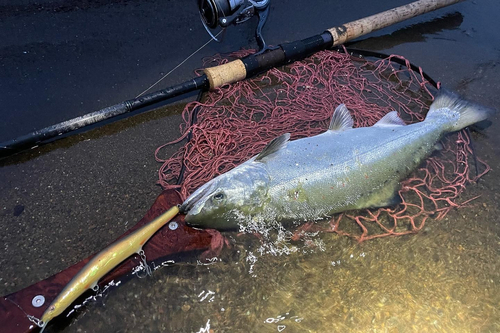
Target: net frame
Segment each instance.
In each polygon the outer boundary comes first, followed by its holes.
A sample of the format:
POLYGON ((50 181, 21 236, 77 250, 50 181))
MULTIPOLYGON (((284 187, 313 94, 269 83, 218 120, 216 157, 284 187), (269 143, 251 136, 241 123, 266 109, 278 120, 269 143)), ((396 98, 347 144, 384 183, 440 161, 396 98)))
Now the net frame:
MULTIPOLYGON (((433 93, 438 86, 420 67, 412 65, 406 58, 394 54, 372 61, 365 57, 358 51, 350 51, 343 47, 336 50, 321 51, 303 60, 278 68, 272 69, 254 78, 221 87, 206 94, 203 101, 198 101, 187 104, 182 114, 183 122, 180 127, 181 135, 178 139, 161 146, 155 152, 156 161, 163 163, 159 170, 159 183, 164 189, 175 188, 184 199, 199 186, 220 174, 228 171, 258 153, 271 139, 290 131, 292 140, 318 134, 326 130, 334 109, 339 103, 344 103, 350 111, 354 121, 354 127, 371 126, 390 111, 394 110, 408 123, 422 121, 433 99, 433 93), (161 157, 164 146, 181 142, 188 138, 184 144, 172 157, 161 157), (180 177, 184 177, 181 184, 174 184, 180 177)), ((472 151, 470 134, 463 130, 447 136, 442 141, 442 149, 428 158, 409 178, 401 182, 401 188, 398 192, 402 203, 395 207, 361 210, 335 215, 327 228, 320 224, 309 223, 299 228, 297 234, 307 229, 318 229, 348 236, 360 241, 388 236, 399 236, 421 231, 430 216, 439 221, 452 209, 465 206, 476 198, 460 199, 467 184, 474 182, 491 169, 482 159, 477 159, 482 171, 475 176, 471 170, 472 151)), ((204 67, 222 64, 249 54, 254 50, 242 50, 227 56, 218 55, 204 60, 204 67)), ((369 56, 378 55, 370 51, 369 56)))

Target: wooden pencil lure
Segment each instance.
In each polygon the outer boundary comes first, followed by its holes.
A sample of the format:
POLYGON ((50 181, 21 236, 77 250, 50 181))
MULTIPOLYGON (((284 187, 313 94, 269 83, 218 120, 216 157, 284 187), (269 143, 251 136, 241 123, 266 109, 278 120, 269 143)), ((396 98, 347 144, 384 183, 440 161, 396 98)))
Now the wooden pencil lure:
POLYGON ((72 279, 50 305, 43 314, 37 325, 42 328, 42 333, 49 321, 61 314, 65 310, 80 296, 89 289, 95 289, 100 279, 127 258, 135 253, 139 254, 143 257, 142 247, 157 231, 179 213, 178 207, 174 206, 166 212, 122 239, 112 244, 103 250, 90 260, 72 279))

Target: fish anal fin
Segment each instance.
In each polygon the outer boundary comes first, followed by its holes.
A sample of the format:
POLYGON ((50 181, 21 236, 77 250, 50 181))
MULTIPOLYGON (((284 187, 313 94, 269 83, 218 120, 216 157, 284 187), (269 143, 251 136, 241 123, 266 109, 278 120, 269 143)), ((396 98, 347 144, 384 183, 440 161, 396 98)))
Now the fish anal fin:
POLYGON ((340 104, 335 110, 332 116, 332 118, 329 126, 329 130, 332 131, 342 131, 353 128, 354 123, 351 115, 347 108, 344 104, 340 104))
POLYGON ((260 153, 256 156, 255 161, 259 161, 263 159, 263 158, 272 154, 285 147, 290 138, 290 133, 285 133, 269 142, 260 153))
POLYGON ((396 111, 392 111, 388 113, 383 117, 376 123, 372 126, 374 127, 378 127, 397 126, 404 126, 406 125, 404 121, 399 117, 396 111))

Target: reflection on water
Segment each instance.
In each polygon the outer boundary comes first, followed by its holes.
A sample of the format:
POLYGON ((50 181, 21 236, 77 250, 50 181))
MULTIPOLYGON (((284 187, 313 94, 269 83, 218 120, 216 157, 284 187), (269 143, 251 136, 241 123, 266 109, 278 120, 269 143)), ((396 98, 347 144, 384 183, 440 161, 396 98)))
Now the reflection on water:
POLYGON ((417 235, 368 241, 359 244, 346 237, 322 233, 294 242, 270 244, 251 235, 224 234, 232 240, 233 245, 209 264, 176 264, 158 269, 151 278, 130 281, 123 287, 113 290, 104 302, 105 306, 92 306, 68 327, 69 332, 115 331, 224 332, 373 332, 494 332, 500 330, 498 260, 499 238, 492 225, 484 223, 491 218, 484 206, 479 204, 472 208, 455 211, 442 221, 428 222, 426 230, 417 235), (258 251, 259 248, 282 248, 286 245, 293 250, 280 252, 258 251))
POLYGON ((463 17, 461 13, 455 12, 444 16, 436 18, 430 21, 416 24, 402 28, 388 35, 376 37, 369 37, 364 39, 360 42, 356 43, 356 46, 361 49, 378 50, 388 49, 393 47, 402 43, 415 42, 421 42, 426 40, 430 36, 438 34, 442 31, 455 29, 461 25, 463 20, 463 17))

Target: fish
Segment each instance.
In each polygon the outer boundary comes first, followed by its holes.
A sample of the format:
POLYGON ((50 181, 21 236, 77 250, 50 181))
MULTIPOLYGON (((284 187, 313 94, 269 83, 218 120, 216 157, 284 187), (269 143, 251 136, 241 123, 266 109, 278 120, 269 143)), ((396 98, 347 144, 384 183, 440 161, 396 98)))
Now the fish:
POLYGON ((201 186, 184 201, 179 210, 186 215, 185 220, 188 225, 201 228, 212 228, 221 230, 242 229, 252 223, 300 223, 325 219, 343 211, 392 206, 402 201, 398 194, 401 181, 408 177, 438 146, 443 136, 489 118, 494 110, 466 100, 451 91, 440 89, 423 121, 407 125, 393 110, 372 126, 355 128, 353 119, 345 105, 341 103, 334 111, 328 130, 318 135, 290 141, 290 134, 286 133, 274 139, 258 154, 227 172, 218 176, 201 186))

